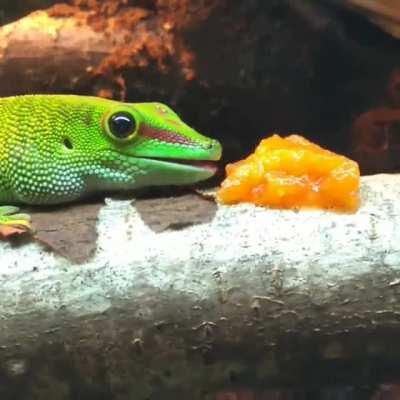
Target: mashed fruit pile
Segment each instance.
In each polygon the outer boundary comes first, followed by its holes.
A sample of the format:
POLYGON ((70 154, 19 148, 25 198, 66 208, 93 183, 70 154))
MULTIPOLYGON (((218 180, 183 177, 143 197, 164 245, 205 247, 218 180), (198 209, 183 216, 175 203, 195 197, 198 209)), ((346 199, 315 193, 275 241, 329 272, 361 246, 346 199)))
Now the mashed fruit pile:
POLYGON ((359 205, 359 195, 360 175, 359 168, 357 163, 345 157, 326 150, 298 135, 292 135, 285 138, 274 135, 261 141, 254 153, 245 159, 235 163, 227 165, 226 170, 227 176, 217 194, 217 198, 221 203, 228 204, 247 202, 275 208, 317 208, 330 209, 346 212, 355 212, 359 205))

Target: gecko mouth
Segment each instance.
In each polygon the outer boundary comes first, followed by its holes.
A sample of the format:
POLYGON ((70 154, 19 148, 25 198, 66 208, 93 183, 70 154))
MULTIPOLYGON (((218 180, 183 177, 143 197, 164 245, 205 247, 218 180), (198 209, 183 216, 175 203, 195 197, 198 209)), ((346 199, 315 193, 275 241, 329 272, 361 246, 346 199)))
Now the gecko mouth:
POLYGON ((205 160, 187 160, 183 159, 167 158, 151 158, 151 160, 163 162, 171 164, 177 164, 190 167, 202 169, 215 173, 218 169, 217 162, 213 161, 205 160))

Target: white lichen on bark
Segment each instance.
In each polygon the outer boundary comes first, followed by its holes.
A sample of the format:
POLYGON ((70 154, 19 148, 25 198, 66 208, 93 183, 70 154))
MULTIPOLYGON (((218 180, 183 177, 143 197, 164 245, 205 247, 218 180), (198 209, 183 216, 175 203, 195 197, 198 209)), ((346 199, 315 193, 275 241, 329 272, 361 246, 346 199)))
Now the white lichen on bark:
POLYGON ((217 289, 233 293, 240 280, 240 291, 256 296, 261 296, 272 289, 263 285, 263 276, 269 276, 273 267, 283 270, 282 289, 307 287, 310 282, 329 293, 330 286, 377 268, 391 268, 397 271, 400 267, 400 231, 398 227, 400 220, 400 175, 378 175, 362 179, 362 204, 358 213, 349 215, 319 211, 299 211, 271 210, 245 204, 234 206, 219 206, 213 222, 189 227, 181 230, 156 233, 146 226, 129 201, 108 200, 100 214, 98 226, 98 247, 95 256, 84 265, 69 265, 68 261, 45 250, 38 244, 33 243, 16 248, 7 243, 0 243, 1 287, 0 313, 28 313, 32 310, 51 313, 63 308, 78 315, 88 315, 109 309, 113 298, 129 298, 146 287, 156 288, 162 293, 171 289, 186 292, 194 301, 206 298, 217 289), (215 279, 209 279, 212 274, 236 276, 232 281, 228 279, 220 286, 215 279))

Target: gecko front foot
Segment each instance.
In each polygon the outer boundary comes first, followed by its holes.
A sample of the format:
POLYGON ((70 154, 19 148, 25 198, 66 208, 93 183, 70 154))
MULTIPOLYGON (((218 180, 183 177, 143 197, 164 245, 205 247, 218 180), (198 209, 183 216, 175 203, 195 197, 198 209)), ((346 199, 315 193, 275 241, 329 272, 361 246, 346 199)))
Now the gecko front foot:
POLYGON ((23 213, 18 213, 19 208, 14 206, 0 206, 0 236, 6 237, 15 234, 19 234, 32 231, 31 220, 30 215, 23 213))

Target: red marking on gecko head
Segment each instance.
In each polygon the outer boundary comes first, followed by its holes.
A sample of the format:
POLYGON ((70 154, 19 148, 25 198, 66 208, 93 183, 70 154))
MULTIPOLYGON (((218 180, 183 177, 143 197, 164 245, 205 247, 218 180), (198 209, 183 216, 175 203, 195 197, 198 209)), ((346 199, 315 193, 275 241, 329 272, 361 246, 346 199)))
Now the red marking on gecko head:
POLYGON ((195 142, 188 138, 172 132, 165 130, 158 130, 151 127, 145 125, 141 125, 140 130, 140 135, 144 137, 155 139, 163 142, 180 144, 184 145, 191 146, 195 145, 195 142))

